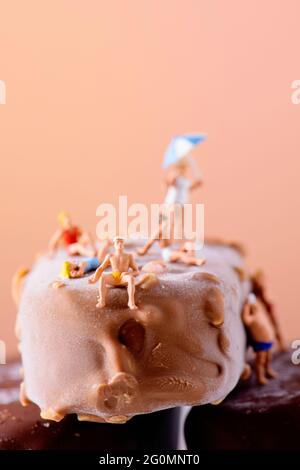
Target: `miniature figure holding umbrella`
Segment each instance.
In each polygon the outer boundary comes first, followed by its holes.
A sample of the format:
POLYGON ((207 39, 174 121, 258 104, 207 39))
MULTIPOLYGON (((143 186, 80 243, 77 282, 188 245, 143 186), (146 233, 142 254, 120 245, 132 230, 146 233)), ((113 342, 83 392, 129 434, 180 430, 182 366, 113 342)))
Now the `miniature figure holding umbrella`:
POLYGON ((202 185, 202 179, 194 159, 190 154, 193 149, 200 143, 206 140, 206 136, 199 134, 192 134, 188 135, 177 136, 172 139, 168 147, 164 157, 163 167, 167 170, 166 178, 165 180, 167 188, 164 203, 171 205, 178 204, 182 206, 188 202, 190 192, 202 185), (186 175, 189 167, 192 171, 193 179, 189 179, 186 175))

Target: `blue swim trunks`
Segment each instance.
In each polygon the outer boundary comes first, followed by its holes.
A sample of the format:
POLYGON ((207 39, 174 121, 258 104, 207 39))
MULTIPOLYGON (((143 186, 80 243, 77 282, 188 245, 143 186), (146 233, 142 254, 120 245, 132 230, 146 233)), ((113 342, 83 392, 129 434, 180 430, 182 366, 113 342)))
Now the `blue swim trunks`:
POLYGON ((251 344, 255 352, 258 352, 267 351, 271 349, 273 345, 273 342, 269 342, 253 341, 251 344))
POLYGON ((100 263, 97 257, 95 256, 96 257, 88 258, 84 258, 83 260, 86 264, 84 270, 85 273, 96 270, 100 265, 100 263))

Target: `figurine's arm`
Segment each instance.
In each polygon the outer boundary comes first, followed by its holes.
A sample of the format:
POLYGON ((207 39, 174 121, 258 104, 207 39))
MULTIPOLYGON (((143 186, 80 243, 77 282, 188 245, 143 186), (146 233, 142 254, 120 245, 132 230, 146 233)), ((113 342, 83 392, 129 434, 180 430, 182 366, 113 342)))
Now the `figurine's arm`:
POLYGON ((81 232, 79 228, 79 234, 81 241, 82 242, 88 244, 92 246, 94 246, 94 242, 89 232, 87 231, 85 231, 81 232))
POLYGON ((177 176, 176 172, 174 171, 169 171, 166 176, 165 180, 165 184, 167 188, 170 186, 174 186, 176 182, 177 176))
POLYGON ((201 178, 200 177, 198 178, 193 181, 192 182, 189 189, 191 190, 189 191, 192 191, 196 189, 202 185, 203 183, 201 178))
POLYGON ((101 265, 99 266, 93 275, 88 278, 88 282, 91 284, 92 284, 96 283, 99 279, 104 270, 110 265, 110 255, 108 254, 105 258, 101 265))
POLYGON ((78 237, 80 237, 84 235, 84 237, 86 232, 83 232, 80 227, 77 226, 75 227, 77 231, 78 237))
POLYGON ((187 243, 185 242, 180 246, 179 251, 185 253, 187 250, 188 252, 187 247, 187 243))
POLYGON ((148 240, 144 246, 144 247, 138 249, 137 251, 140 256, 142 256, 146 254, 158 238, 157 236, 154 237, 148 240))
POLYGON ((48 248, 51 255, 57 248, 62 237, 62 230, 60 229, 58 229, 53 235, 50 240, 48 246, 48 248))
POLYGON ((244 306, 242 314, 242 318, 244 323, 246 326, 250 326, 253 320, 253 311, 252 309, 256 307, 252 305, 248 302, 244 305, 244 306))
POLYGON ((131 253, 130 256, 130 262, 129 266, 132 270, 131 274, 134 276, 137 276, 139 273, 139 268, 137 264, 134 259, 133 255, 131 253))
POLYGON ((147 241, 143 248, 139 248, 137 251, 137 253, 141 256, 145 255, 156 241, 160 240, 163 233, 163 223, 160 223, 159 229, 157 233, 151 238, 147 241))
POLYGON ((202 179, 201 174, 196 163, 194 159, 190 154, 187 158, 188 159, 192 174, 193 178, 191 182, 191 184, 189 190, 192 191, 202 185, 202 179))

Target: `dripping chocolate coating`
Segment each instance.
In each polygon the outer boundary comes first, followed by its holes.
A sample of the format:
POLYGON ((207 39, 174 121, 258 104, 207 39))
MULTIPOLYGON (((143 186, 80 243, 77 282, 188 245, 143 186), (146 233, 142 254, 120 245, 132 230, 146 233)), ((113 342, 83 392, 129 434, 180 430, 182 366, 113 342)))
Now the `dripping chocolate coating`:
POLYGON ((0 366, 0 450, 59 450, 63 449, 70 450, 74 449, 103 451, 124 450, 171 450, 176 449, 178 439, 179 419, 179 409, 170 409, 150 414, 137 416, 122 426, 116 426, 107 423, 79 422, 75 414, 67 416, 59 423, 41 419, 38 406, 31 404, 23 408, 18 400, 20 382, 19 378, 20 362, 0 366))

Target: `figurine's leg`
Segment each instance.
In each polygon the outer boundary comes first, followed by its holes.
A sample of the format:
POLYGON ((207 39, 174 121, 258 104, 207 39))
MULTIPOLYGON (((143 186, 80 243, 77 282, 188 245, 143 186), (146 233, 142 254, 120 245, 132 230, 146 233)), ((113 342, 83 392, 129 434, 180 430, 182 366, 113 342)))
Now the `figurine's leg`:
POLYGON ((83 244, 76 242, 78 243, 74 243, 68 246, 68 253, 71 255, 78 255, 82 256, 91 257, 95 256, 95 250, 94 248, 90 246, 82 245, 83 244))
POLYGON ((272 378, 276 378, 278 375, 272 368, 271 364, 272 362, 272 349, 268 350, 266 354, 267 354, 266 365, 266 373, 268 377, 272 378))
POLYGON ((96 251, 94 247, 90 246, 88 246, 80 245, 79 252, 80 255, 82 256, 91 257, 91 258, 95 256, 96 255, 96 251))
POLYGON ((142 267, 142 271, 150 273, 161 273, 166 271, 167 269, 167 264, 160 260, 152 260, 154 261, 150 261, 147 263, 142 267))
POLYGON ((154 239, 150 239, 143 247, 137 249, 137 254, 141 256, 143 256, 148 252, 150 248, 156 240, 155 237, 154 239))
POLYGON ((133 310, 137 308, 135 301, 134 294, 135 296, 135 280, 133 276, 129 274, 126 274, 126 275, 122 277, 122 284, 123 284, 127 285, 128 299, 128 307, 133 310))
POLYGON ((242 381, 243 380, 248 380, 250 378, 252 371, 251 366, 247 363, 245 363, 244 366, 244 368, 240 377, 242 381))
POLYGON ((188 265, 191 265, 202 266, 205 262, 206 261, 205 258, 197 258, 197 257, 184 254, 183 258, 183 262, 188 265))
POLYGON ((137 254, 141 256, 144 256, 145 255, 147 251, 145 246, 142 247, 137 249, 137 254))
POLYGON ((174 262, 178 261, 178 260, 188 265, 192 265, 201 266, 206 262, 205 258, 198 258, 194 256, 189 255, 183 252, 177 251, 176 251, 172 253, 171 257, 171 261, 174 262))
POLYGON ((170 262, 176 262, 181 260, 181 255, 183 254, 179 251, 172 251, 170 255, 170 262))
POLYGON ((267 383, 268 381, 265 375, 266 363, 267 353, 264 351, 260 351, 256 352, 255 364, 255 368, 258 382, 263 385, 267 383))
POLYGON ((68 245, 66 249, 67 253, 71 256, 75 256, 80 254, 78 250, 79 250, 79 243, 73 243, 69 245, 68 245))
POLYGON ((107 293, 106 282, 106 276, 103 274, 102 274, 99 280, 99 298, 98 302, 96 306, 97 308, 101 308, 105 307, 106 291, 107 293))

